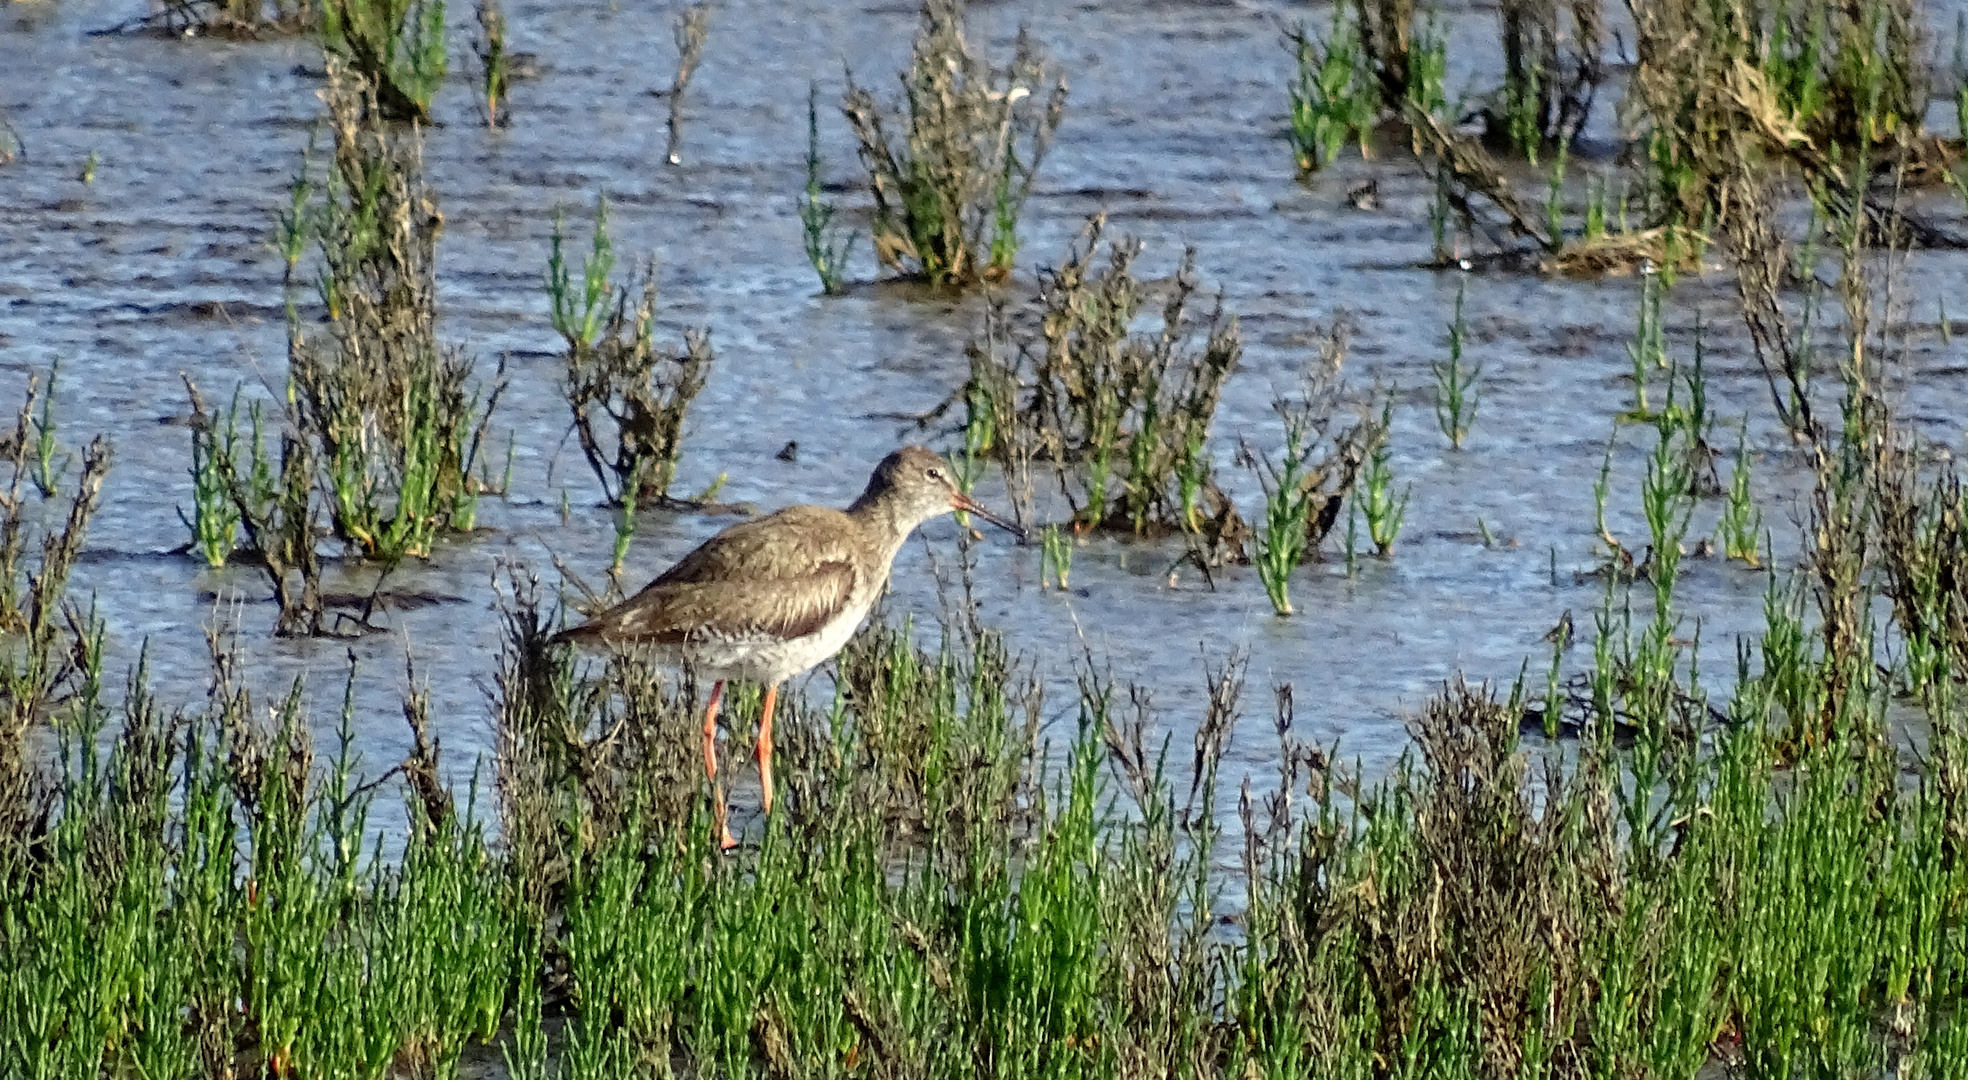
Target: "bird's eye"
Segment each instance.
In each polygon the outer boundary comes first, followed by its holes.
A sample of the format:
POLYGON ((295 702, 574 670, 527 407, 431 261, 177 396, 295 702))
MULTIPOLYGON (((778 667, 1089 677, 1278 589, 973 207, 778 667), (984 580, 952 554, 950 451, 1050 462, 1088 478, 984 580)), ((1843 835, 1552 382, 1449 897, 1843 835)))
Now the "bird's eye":
POLYGON ((939 469, 933 467, 926 470, 925 474, 928 479, 940 481, 943 477, 939 469))

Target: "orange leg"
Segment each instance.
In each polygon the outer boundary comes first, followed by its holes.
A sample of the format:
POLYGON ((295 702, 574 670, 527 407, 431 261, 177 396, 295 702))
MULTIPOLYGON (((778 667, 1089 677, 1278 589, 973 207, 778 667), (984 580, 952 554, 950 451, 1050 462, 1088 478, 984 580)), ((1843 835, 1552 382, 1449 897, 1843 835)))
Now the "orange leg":
POLYGON ((717 778, 716 743, 716 723, 725 683, 720 679, 714 685, 708 704, 703 730, 703 746, 707 776, 709 780, 714 807, 714 816, 719 835, 719 845, 722 850, 737 846, 736 842, 729 832, 725 802, 721 786, 717 778))
POLYGON ((764 698, 755 756, 757 761, 762 791, 762 807, 765 814, 769 815, 772 809, 774 790, 772 766, 772 723, 778 688, 775 684, 767 688, 764 698))

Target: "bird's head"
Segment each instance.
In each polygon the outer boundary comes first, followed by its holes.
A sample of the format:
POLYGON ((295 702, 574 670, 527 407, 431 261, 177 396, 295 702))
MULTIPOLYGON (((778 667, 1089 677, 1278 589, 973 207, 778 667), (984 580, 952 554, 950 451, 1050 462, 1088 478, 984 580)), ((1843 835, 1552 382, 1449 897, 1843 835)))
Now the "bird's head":
POLYGON ((924 447, 908 446, 890 453, 876 469, 867 488, 855 505, 883 504, 897 520, 916 525, 955 510, 969 513, 1023 538, 1023 530, 991 512, 959 489, 954 471, 945 459, 924 447))

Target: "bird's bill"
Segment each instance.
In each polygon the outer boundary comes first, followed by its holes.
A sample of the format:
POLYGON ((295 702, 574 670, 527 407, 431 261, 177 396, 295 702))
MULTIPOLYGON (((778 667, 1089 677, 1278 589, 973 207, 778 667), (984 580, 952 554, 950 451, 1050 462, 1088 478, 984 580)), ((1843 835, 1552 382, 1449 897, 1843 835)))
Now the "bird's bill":
POLYGON ((975 500, 964 494, 953 494, 951 502, 952 508, 975 516, 1009 532, 1022 541, 1026 538, 1025 530, 988 510, 975 500))

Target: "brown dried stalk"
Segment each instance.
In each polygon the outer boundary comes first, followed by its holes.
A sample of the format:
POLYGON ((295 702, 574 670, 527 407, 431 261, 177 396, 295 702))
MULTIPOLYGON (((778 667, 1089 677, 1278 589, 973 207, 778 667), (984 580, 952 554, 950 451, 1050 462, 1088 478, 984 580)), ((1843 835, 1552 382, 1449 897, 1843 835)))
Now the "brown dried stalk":
POLYGON ((666 159, 671 166, 682 164, 680 154, 684 93, 700 62, 708 34, 708 24, 712 4, 707 0, 689 6, 679 13, 673 23, 673 35, 679 56, 678 65, 669 94, 668 141, 666 159))

